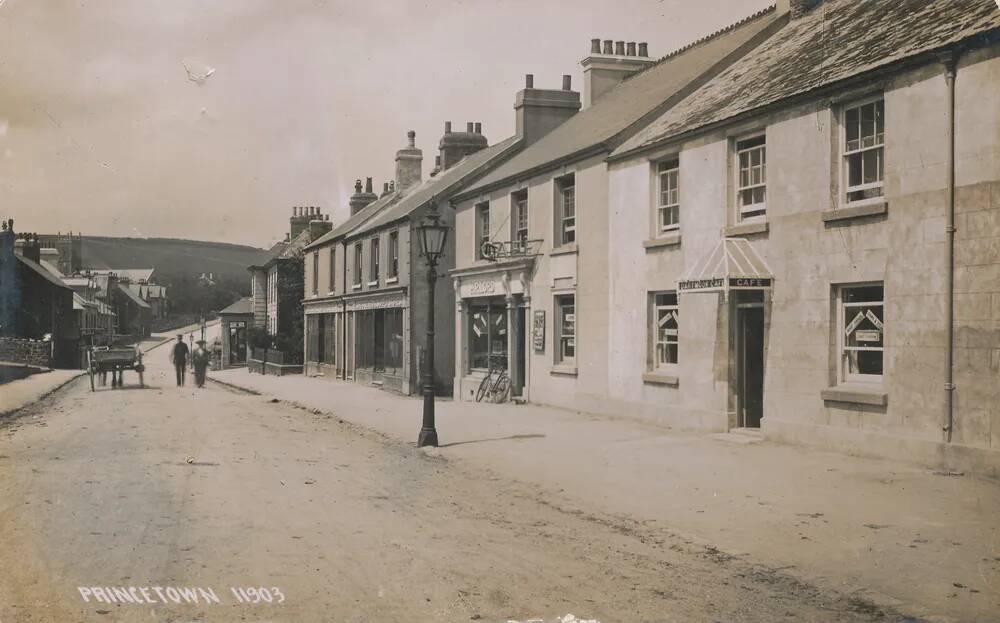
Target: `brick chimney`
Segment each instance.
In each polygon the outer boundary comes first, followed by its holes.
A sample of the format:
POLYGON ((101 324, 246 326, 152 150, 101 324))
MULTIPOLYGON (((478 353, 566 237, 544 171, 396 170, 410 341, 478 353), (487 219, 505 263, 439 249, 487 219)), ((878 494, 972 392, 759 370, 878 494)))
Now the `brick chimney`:
POLYGON ((37 234, 24 233, 17 236, 15 244, 15 252, 23 257, 36 263, 39 263, 41 258, 41 249, 37 234))
POLYGON ((359 211, 378 198, 373 191, 373 186, 372 177, 366 178, 366 185, 362 191, 362 183, 360 179, 356 180, 355 187, 355 192, 351 197, 349 201, 350 212, 351 216, 355 215, 359 211))
POLYGON ((789 13, 792 20, 802 17, 822 2, 822 0, 776 0, 776 9, 778 14, 789 13))
POLYGON ((302 231, 308 227, 308 224, 311 217, 307 213, 310 208, 304 207, 292 207, 292 215, 290 218, 289 240, 294 239, 302 231))
POLYGON ((588 107, 629 76, 655 63, 648 55, 648 45, 644 42, 640 43, 620 41, 604 40, 602 48, 600 39, 591 39, 590 54, 580 62, 584 69, 584 87, 583 106, 588 107))
POLYGON ((396 164, 395 187, 401 191, 405 190, 419 183, 422 177, 422 150, 415 147, 415 131, 411 130, 407 132, 408 145, 397 152, 395 160, 396 164))
POLYGON ((524 89, 517 93, 514 107, 516 115, 516 133, 523 140, 525 145, 530 145, 563 123, 579 111, 581 107, 579 92, 571 90, 569 81, 564 78, 562 90, 534 88, 533 74, 527 74, 524 89))
POLYGON ((443 171, 450 168, 465 157, 478 151, 488 146, 488 140, 482 133, 481 123, 468 122, 466 132, 452 132, 451 122, 445 122, 445 130, 439 142, 440 160, 439 167, 436 171, 443 171))

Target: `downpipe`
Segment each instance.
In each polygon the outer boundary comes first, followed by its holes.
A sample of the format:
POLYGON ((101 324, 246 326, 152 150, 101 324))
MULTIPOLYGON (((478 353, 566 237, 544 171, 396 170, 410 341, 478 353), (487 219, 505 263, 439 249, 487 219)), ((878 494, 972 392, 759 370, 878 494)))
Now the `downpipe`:
POLYGON ((945 443, 952 443, 954 423, 954 278, 955 263, 954 254, 956 228, 955 223, 955 83, 957 71, 957 63, 960 51, 950 50, 941 56, 945 71, 944 75, 947 87, 947 195, 946 218, 946 293, 945 312, 946 334, 945 373, 945 424, 943 428, 945 443))

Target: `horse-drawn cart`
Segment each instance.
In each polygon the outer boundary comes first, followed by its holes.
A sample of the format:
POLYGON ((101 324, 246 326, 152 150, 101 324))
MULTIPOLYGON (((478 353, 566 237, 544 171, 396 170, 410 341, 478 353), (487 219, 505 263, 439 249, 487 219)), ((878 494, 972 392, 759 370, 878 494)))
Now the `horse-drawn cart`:
POLYGON ((90 380, 91 391, 95 391, 95 375, 97 378, 97 382, 102 386, 106 385, 107 372, 112 372, 112 388, 120 388, 123 384, 123 370, 133 370, 138 373, 139 386, 144 388, 144 380, 143 373, 145 368, 142 362, 142 352, 137 348, 129 346, 106 346, 104 347, 92 347, 87 353, 87 367, 90 380))

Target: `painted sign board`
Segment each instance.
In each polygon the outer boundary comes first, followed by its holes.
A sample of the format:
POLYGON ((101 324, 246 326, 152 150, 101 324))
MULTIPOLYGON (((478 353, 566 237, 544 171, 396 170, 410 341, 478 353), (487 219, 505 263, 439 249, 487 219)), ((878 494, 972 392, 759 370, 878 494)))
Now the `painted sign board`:
POLYGON ((755 290, 768 289, 772 287, 772 277, 724 277, 711 278, 679 281, 678 290, 682 292, 701 292, 720 291, 725 289, 736 290, 755 290))
POLYGON ((881 332, 877 330, 858 330, 855 334, 855 338, 857 342, 879 342, 881 339, 881 332))
POLYGON ((545 350, 545 310, 536 310, 533 314, 532 343, 534 350, 541 352, 545 350))
POLYGON ((719 290, 723 288, 726 281, 722 278, 711 278, 709 279, 701 279, 681 281, 678 284, 678 291, 700 291, 719 290))
POLYGON ((845 335, 850 335, 864 319, 865 315, 861 312, 858 312, 857 314, 845 328, 845 335))
POLYGON ((729 285, 730 289, 766 289, 772 287, 772 279, 765 277, 757 277, 753 278, 741 277, 729 277, 729 285))
POLYGON ((869 309, 866 311, 865 315, 879 331, 883 330, 884 326, 882 322, 873 311, 869 309))

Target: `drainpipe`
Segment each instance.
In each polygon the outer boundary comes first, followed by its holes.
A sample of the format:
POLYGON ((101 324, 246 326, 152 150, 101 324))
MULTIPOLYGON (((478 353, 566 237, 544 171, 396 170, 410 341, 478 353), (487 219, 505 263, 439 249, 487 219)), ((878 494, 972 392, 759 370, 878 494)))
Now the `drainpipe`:
POLYGON ((945 424, 943 428, 946 443, 951 443, 954 423, 954 331, 954 269, 955 215, 955 82, 959 50, 950 50, 940 56, 945 68, 944 74, 947 87, 947 182, 946 237, 946 298, 945 311, 946 333, 945 383, 945 424))

